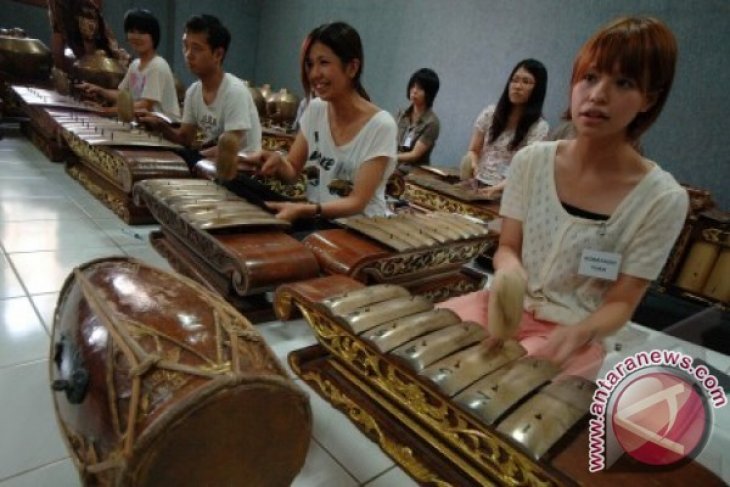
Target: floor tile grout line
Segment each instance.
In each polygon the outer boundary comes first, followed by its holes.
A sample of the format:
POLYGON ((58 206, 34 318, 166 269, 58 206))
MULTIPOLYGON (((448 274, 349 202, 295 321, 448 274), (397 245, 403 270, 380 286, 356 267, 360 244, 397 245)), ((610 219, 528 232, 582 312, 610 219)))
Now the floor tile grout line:
POLYGON ((23 362, 10 364, 6 365, 0 365, 0 372, 1 372, 17 367, 23 367, 38 364, 49 361, 48 357, 43 357, 45 358, 40 358, 28 360, 23 362))
MULTIPOLYGON (((375 444, 386 456, 393 464, 367 481, 361 482, 336 456, 325 447, 323 443, 314 436, 314 431, 312 434, 312 441, 316 442, 320 447, 334 459, 336 463, 342 467, 355 481, 360 486, 372 481, 374 479, 383 474, 397 465, 390 456, 385 453, 376 442, 372 440, 364 433, 357 428, 357 430, 366 440, 375 444)), ((332 404, 325 400, 325 403, 331 407, 334 410, 344 415, 345 413, 334 407, 332 404)), ((313 395, 318 393, 312 389, 312 390, 313 395)), ((300 378, 298 379, 301 380, 306 384, 307 383, 300 378)))
POLYGON ((5 482, 28 474, 33 472, 62 462, 66 460, 70 460, 70 456, 66 456, 59 459, 54 460, 36 467, 31 468, 11 475, 7 477, 0 478, 0 485, 5 482))
MULTIPOLYGON (((17 296, 16 298, 25 297, 29 302, 41 325, 49 337, 51 336, 51 331, 49 326, 45 322, 38 308, 37 308, 25 283, 21 277, 14 263, 10 258, 10 254, 6 253, 3 247, 3 252, 5 252, 5 257, 9 266, 13 272, 24 293, 24 296, 17 296)), ((1 241, 0 245, 2 245, 1 241)))
POLYGON ((367 485, 384 476, 400 465, 396 464, 395 464, 390 467, 382 472, 378 474, 366 481, 360 484, 361 487, 367 486, 367 485))
POLYGON ((320 441, 316 439, 312 432, 312 441, 316 443, 319 447, 333 459, 337 465, 338 465, 354 480, 357 485, 361 485, 360 481, 357 478, 344 464, 323 445, 320 441))
MULTIPOLYGON (((12 255, 23 255, 37 253, 49 253, 56 252, 56 253, 76 250, 81 247, 66 246, 61 248, 51 249, 41 249, 22 251, 13 251, 8 254, 8 259, 12 255)), ((110 238, 111 243, 106 245, 100 246, 88 246, 82 248, 85 250, 105 249, 113 247, 118 247, 119 245, 110 238)), ((34 293, 37 294, 43 294, 41 293, 34 293)))
MULTIPOLYGON (((1 240, 0 242, 0 247, 9 266, 12 270, 24 293, 24 297, 28 300, 39 322, 50 339, 52 339, 52 333, 53 323, 46 323, 38 307, 32 297, 32 295, 10 256, 1 240)), ((43 179, 48 180, 44 174, 43 179)), ((0 367, 1 370, 7 367, 0 367)), ((30 364, 34 362, 26 362, 30 364)))

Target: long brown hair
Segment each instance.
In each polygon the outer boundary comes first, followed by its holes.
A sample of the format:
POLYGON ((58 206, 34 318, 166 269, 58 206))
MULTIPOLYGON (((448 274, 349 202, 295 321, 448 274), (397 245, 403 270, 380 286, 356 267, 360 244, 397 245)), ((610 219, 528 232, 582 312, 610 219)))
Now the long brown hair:
POLYGON ((522 68, 530 73, 535 78, 535 84, 529 97, 524 106, 523 111, 515 129, 514 135, 508 146, 510 150, 516 150, 522 143, 531 127, 540 119, 546 94, 548 76, 546 68, 540 61, 533 59, 526 59, 519 62, 513 69, 508 79, 502 94, 495 108, 492 122, 488 136, 488 143, 492 144, 501 134, 505 130, 514 105, 509 98, 509 91, 511 80, 518 69, 522 68))

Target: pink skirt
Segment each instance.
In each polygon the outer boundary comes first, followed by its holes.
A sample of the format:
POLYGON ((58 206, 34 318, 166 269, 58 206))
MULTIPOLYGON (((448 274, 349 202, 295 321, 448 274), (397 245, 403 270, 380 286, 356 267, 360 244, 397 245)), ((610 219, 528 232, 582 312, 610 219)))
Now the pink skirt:
MULTIPOLYGON (((573 356, 563 363, 561 375, 577 375, 591 380, 595 380, 606 355, 603 346, 599 342, 593 341, 575 352, 573 356)), ((437 307, 451 309, 464 321, 473 321, 487 327, 488 291, 477 291, 472 293, 450 299, 436 305, 437 307)), ((515 338, 527 351, 527 355, 535 355, 543 347, 551 333, 558 326, 563 326, 555 323, 535 319, 533 314, 525 311, 515 338)))

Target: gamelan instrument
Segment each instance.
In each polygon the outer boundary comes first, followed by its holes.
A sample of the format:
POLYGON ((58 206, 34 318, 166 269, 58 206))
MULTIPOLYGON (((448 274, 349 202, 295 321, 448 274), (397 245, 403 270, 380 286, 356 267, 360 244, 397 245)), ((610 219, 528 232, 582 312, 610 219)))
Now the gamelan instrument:
POLYGON ((295 139, 295 135, 280 128, 270 127, 262 127, 262 149, 275 151, 279 150, 287 152, 289 151, 295 139))
POLYGON ((155 178, 184 178, 192 176, 183 158, 177 153, 182 147, 130 124, 123 123, 118 120, 87 114, 75 113, 69 116, 56 119, 61 127, 63 137, 71 151, 78 157, 78 163, 67 165, 67 172, 76 179, 93 195, 118 215, 121 219, 130 224, 153 223, 153 218, 145 207, 134 203, 132 196, 132 187, 137 181, 155 178))
MULTIPOLYGON (((278 92, 273 91, 270 85, 266 84, 257 89, 264 102, 264 112, 259 111, 262 121, 262 126, 284 133, 288 133, 292 128, 295 121, 300 102, 300 98, 285 88, 281 88, 278 92)), ((252 95, 256 101, 258 97, 252 91, 252 95)))
POLYGON ((659 290, 665 292, 705 304, 717 305, 724 309, 730 307, 730 213, 713 208, 714 204, 700 206, 691 198, 691 209, 689 215, 666 264, 657 281, 659 290), (711 209, 704 209, 709 205, 711 209))
POLYGON ((389 282, 403 284, 414 292, 438 300, 478 289, 482 280, 461 268, 491 243, 494 236, 483 227, 457 215, 401 215, 391 218, 352 217, 336 221, 342 228, 317 229, 318 222, 299 222, 291 226, 249 203, 262 204, 266 197, 258 197, 248 202, 211 181, 159 180, 140 181, 135 187, 134 194, 139 204, 144 203, 161 226, 161 232, 150 235, 154 246, 179 271, 205 283, 252 317, 252 303, 270 310, 269 302, 261 303, 260 296, 281 284, 315 277, 321 274, 345 274, 366 283, 389 282), (195 222, 190 219, 193 212, 197 215, 195 222))
MULTIPOLYGON (((268 176, 263 176, 252 174, 250 168, 247 168, 245 161, 247 154, 243 151, 239 151, 239 160, 238 164, 237 177, 244 181, 251 181, 251 184, 258 187, 255 191, 268 190, 275 201, 306 201, 307 178, 306 174, 300 174, 295 183, 285 183, 280 179, 268 176)), ((209 159, 202 159, 195 164, 195 173, 199 177, 211 180, 215 180, 218 176, 215 162, 209 159)))
POLYGON ((397 210, 401 212, 421 212, 442 211, 470 216, 485 222, 491 222, 491 227, 495 234, 492 244, 483 249, 476 261, 490 268, 492 258, 497 248, 499 236, 496 230, 499 216, 499 198, 488 196, 476 186, 477 180, 461 181, 458 168, 450 168, 425 165, 414 167, 406 176, 400 175, 397 170, 389 181, 388 192, 392 195, 408 203, 407 207, 397 210))
POLYGON ((690 479, 701 485, 717 485, 722 481, 698 464, 690 462, 671 471, 659 470, 640 475, 640 465, 625 455, 608 471, 593 474, 588 471, 588 434, 585 422, 596 386, 582 377, 561 375, 558 368, 546 360, 525 356, 525 350, 515 341, 506 341, 501 348, 487 349, 482 343, 486 331, 475 323, 461 321, 451 310, 434 308, 430 301, 399 286, 384 283, 367 287, 345 276, 332 276, 280 286, 274 301, 280 318, 287 320, 298 307, 316 334, 319 344, 290 353, 289 361, 294 371, 323 397, 344 413, 421 485, 498 485, 521 486, 585 485, 645 485, 648 474, 657 485, 684 484, 690 479))
POLYGON ((49 80, 52 64, 52 58, 50 50, 42 41, 28 37, 23 29, 17 28, 6 29, 2 28, 0 32, 0 80, 9 83, 43 83, 49 80))
POLYGON ((99 107, 47 89, 13 86, 12 91, 30 117, 29 134, 32 141, 54 161, 67 161, 67 173, 82 184, 89 192, 126 222, 130 224, 152 223, 153 219, 146 208, 135 205, 131 198, 132 186, 139 180, 151 178, 179 178, 192 177, 184 160, 176 152, 182 147, 131 124, 101 115, 99 107))
POLYGON ((409 202, 412 206, 429 211, 443 211, 472 216, 485 221, 489 221, 499 216, 499 202, 468 186, 459 181, 458 170, 453 168, 442 168, 430 166, 420 166, 413 169, 404 179, 405 188, 402 198, 409 202))
POLYGON ((21 129, 34 145, 46 155, 52 162, 62 162, 67 160, 72 154, 63 139, 61 127, 57 119, 68 116, 72 116, 74 112, 90 113, 99 112, 98 107, 59 93, 53 90, 36 87, 14 85, 8 88, 6 101, 12 102, 22 112, 28 117, 29 122, 21 125, 21 129))
POLYGON ((248 80, 243 80, 243 82, 248 88, 253 100, 260 118, 264 117, 266 114, 266 102, 261 91, 258 87, 251 85, 248 80))
POLYGON ((28 105, 45 108, 60 109, 66 109, 74 111, 87 112, 101 112, 100 106, 74 98, 70 96, 61 94, 54 90, 36 87, 14 85, 12 88, 15 93, 22 101, 28 105))
POLYGON ((307 395, 294 384, 255 328, 223 300, 190 280, 160 270, 128 258, 108 258, 87 263, 75 269, 62 288, 55 313, 49 365, 54 407, 61 431, 84 485, 135 486, 290 485, 304 463, 311 436, 311 412, 307 395))
POLYGON ((120 83, 125 76, 126 70, 117 60, 108 56, 104 50, 99 49, 82 57, 74 62, 71 69, 71 73, 74 78, 100 86, 109 89, 117 89, 120 83))
POLYGON ((275 218, 273 214, 244 200, 210 180, 175 180, 155 179, 138 182, 134 189, 134 198, 140 205, 144 204, 161 226, 161 230, 151 235, 152 244, 180 272, 199 281, 222 295, 251 319, 262 319, 271 317, 270 305, 264 295, 282 283, 311 278, 318 275, 319 269, 315 256, 299 241, 285 232, 291 226, 288 222, 275 218), (263 317, 255 314, 264 309, 263 317))
POLYGON ((303 241, 316 255, 324 274, 344 274, 365 283, 396 283, 408 287, 412 292, 425 295, 436 302, 481 288, 481 278, 462 268, 493 243, 496 236, 482 225, 460 215, 435 212, 429 214, 415 213, 398 215, 390 217, 348 217, 336 221, 345 228, 322 230, 308 235, 303 241))

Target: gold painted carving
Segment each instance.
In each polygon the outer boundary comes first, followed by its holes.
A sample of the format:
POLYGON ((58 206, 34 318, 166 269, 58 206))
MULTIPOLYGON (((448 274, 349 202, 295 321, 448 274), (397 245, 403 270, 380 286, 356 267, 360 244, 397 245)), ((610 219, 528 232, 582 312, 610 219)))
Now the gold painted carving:
POLYGON ((497 218, 498 214, 494 211, 481 206, 467 203, 441 194, 416 185, 406 180, 405 185, 404 199, 417 205, 431 210, 462 214, 472 216, 487 221, 497 218))
POLYGON ((95 183, 88 175, 85 170, 77 165, 71 165, 67 167, 67 173, 81 184, 86 190, 126 222, 130 222, 131 215, 128 203, 125 199, 117 196, 113 193, 104 189, 95 183))
POLYGON ((413 452, 410 448, 400 443, 389 435, 381 428, 376 420, 330 381, 322 378, 320 374, 314 372, 300 373, 304 380, 316 383, 322 392, 334 406, 344 411, 351 420, 370 433, 386 453, 396 460, 399 465, 420 482, 444 487, 452 485, 439 478, 438 474, 414 457, 413 452))
POLYGON ((378 282, 387 282, 396 280, 404 276, 425 275, 433 275, 453 268, 457 268, 466 263, 484 251, 491 243, 485 239, 476 241, 461 241, 433 249, 429 248, 408 252, 399 253, 367 263, 355 270, 352 274, 357 275, 365 274, 371 276, 378 282))
POLYGON ((390 398, 394 403, 404 405, 421 422, 432 427, 446 443, 474 461, 490 475, 504 483, 517 487, 528 486, 550 486, 561 484, 556 478, 515 446, 500 438, 497 434, 456 407, 434 390, 430 390, 412 377, 412 372, 389 361, 361 340, 350 334, 335 322, 333 318, 306 304, 296 302, 298 307, 319 338, 320 343, 342 363, 355 371, 359 377, 390 398))

